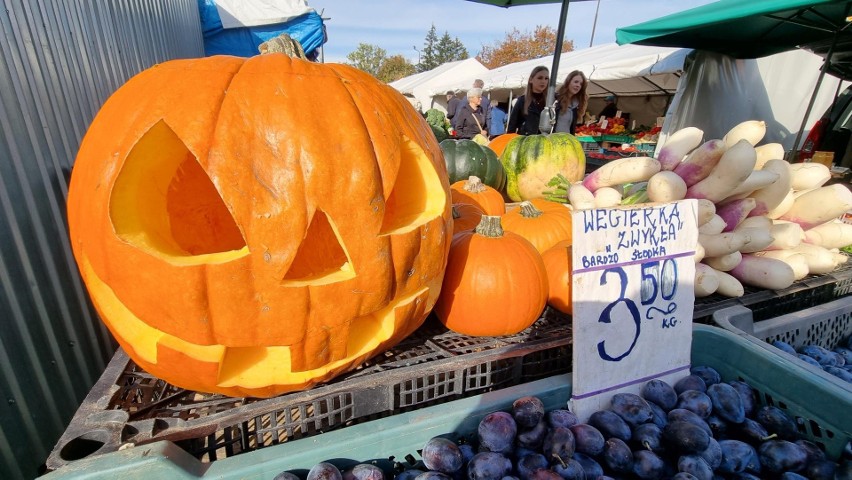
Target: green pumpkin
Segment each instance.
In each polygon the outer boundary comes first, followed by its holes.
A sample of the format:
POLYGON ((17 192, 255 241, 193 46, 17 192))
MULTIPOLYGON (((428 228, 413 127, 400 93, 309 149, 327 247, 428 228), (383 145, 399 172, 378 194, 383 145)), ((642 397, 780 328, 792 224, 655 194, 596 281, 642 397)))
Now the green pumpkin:
POLYGON ((500 161, 494 152, 489 148, 467 139, 458 140, 448 139, 440 142, 447 168, 450 184, 467 179, 471 176, 479 177, 483 183, 497 190, 502 192, 506 183, 506 175, 500 161))
POLYGON ((429 124, 430 127, 438 142, 441 142, 449 138, 449 135, 446 130, 435 126, 436 125, 429 124))
POLYGON ((565 133, 555 133, 547 135, 516 136, 508 144, 499 158, 507 175, 506 193, 510 199, 517 202, 545 197, 541 192, 553 189, 546 184, 557 175, 561 174, 570 182, 581 181, 585 173, 585 156, 581 143, 572 135, 565 133))

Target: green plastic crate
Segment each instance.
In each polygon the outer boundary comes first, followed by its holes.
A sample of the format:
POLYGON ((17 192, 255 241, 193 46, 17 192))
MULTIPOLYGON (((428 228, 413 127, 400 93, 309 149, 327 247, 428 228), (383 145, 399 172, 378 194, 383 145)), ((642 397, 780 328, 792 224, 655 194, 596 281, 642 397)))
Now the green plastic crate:
MULTIPOLYGON (((439 436, 454 438, 459 434, 473 434, 480 419, 492 411, 509 409, 514 399, 526 395, 538 395, 549 409, 564 406, 569 399, 571 388, 569 375, 565 374, 365 423, 206 464, 202 463, 170 442, 161 442, 138 446, 82 460, 42 477, 46 480, 69 479, 218 479, 270 480, 278 473, 287 470, 302 474, 319 461, 330 461, 341 467, 351 466, 359 462, 372 461, 383 468, 390 468, 394 463, 387 458, 392 455, 395 461, 412 463, 418 459, 417 452, 430 437, 439 436)), ((852 437, 852 421, 848 414, 852 409, 852 396, 820 378, 803 376, 800 372, 788 370, 768 347, 745 335, 739 335, 717 327, 696 325, 694 329, 692 360, 694 365, 709 365, 718 370, 725 380, 742 379, 757 390, 759 402, 782 408, 795 417, 803 436, 825 447, 832 458, 837 458, 846 442, 852 437)))

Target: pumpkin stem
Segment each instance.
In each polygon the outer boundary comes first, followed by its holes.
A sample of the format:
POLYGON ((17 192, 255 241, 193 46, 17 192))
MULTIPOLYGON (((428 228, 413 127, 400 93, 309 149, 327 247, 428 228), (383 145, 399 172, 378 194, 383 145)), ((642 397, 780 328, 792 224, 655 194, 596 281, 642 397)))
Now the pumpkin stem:
POLYGON ((529 201, 524 201, 519 204, 520 213, 523 217, 528 218, 535 218, 541 216, 543 212, 539 210, 529 201))
POLYGON ((480 193, 486 189, 486 185, 482 183, 480 178, 476 176, 470 176, 466 183, 464 185, 464 190, 473 193, 480 193))
POLYGON ((475 229, 475 233, 491 238, 499 238, 503 236, 504 232, 500 221, 501 217, 497 216, 482 215, 480 222, 475 229))
POLYGON ((291 57, 308 60, 302 46, 299 41, 293 38, 288 33, 283 33, 278 36, 260 44, 259 49, 260 54, 278 53, 282 53, 291 57))

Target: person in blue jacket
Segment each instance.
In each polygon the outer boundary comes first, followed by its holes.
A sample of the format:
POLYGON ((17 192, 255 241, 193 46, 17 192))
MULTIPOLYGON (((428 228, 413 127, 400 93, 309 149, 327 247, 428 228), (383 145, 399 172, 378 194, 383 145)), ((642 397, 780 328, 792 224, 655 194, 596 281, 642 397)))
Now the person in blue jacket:
POLYGON ((489 125, 489 137, 493 138, 502 134, 506 133, 506 123, 507 115, 496 100, 492 100, 491 103, 489 125))

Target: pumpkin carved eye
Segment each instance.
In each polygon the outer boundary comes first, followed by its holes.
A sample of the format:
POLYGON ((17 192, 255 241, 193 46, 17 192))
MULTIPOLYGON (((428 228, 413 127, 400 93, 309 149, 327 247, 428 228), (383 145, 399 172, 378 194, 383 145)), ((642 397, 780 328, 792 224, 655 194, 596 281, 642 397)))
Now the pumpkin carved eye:
POLYGON ((436 217, 441 215, 445 208, 446 200, 442 193, 441 183, 435 168, 421 147, 407 137, 403 136, 399 151, 401 157, 399 171, 393 188, 385 203, 385 214, 380 234, 389 235, 407 233, 427 223, 436 217))
POLYGON ((172 129, 162 119, 149 129, 132 148, 115 182, 110 199, 110 218, 117 234, 122 240, 171 263, 184 265, 223 262, 248 254, 245 239, 215 187, 195 157, 172 129))

